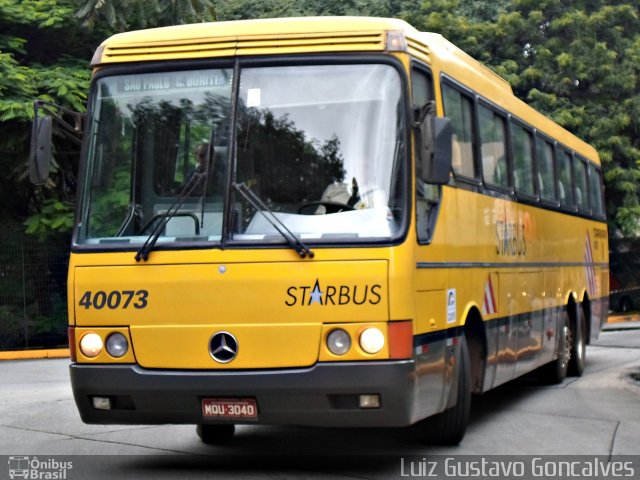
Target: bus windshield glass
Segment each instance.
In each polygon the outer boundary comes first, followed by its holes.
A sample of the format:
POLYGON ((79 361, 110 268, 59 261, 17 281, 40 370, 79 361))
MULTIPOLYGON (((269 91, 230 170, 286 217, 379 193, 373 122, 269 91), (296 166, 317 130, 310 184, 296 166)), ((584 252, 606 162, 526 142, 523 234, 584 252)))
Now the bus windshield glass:
POLYGON ((140 244, 156 232, 158 246, 185 242, 279 244, 286 240, 268 217, 273 216, 296 236, 312 243, 384 241, 400 236, 407 209, 405 134, 402 83, 397 69, 381 64, 280 66, 241 68, 237 80, 232 69, 214 69, 99 77, 94 86, 88 126, 88 141, 80 223, 75 241, 86 244, 140 244), (261 201, 257 204, 249 202, 232 184, 249 190, 261 201))

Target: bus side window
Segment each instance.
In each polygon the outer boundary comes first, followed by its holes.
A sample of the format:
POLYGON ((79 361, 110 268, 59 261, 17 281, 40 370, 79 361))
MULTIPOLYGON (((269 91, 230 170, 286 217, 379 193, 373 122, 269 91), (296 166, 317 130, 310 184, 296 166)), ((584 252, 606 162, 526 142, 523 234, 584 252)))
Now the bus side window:
POLYGON ((590 193, 592 212, 594 216, 602 217, 605 213, 604 209, 603 196, 602 181, 601 172, 592 165, 589 166, 590 189, 590 193))
POLYGON ((512 121, 511 124, 511 133, 512 143, 511 145, 514 169, 514 181, 516 193, 532 196, 536 194, 534 185, 532 148, 533 144, 532 135, 530 131, 523 126, 512 121))
POLYGON ((445 114, 451 121, 453 133, 452 158, 452 165, 454 174, 473 179, 477 178, 476 170, 474 165, 473 148, 473 104, 471 99, 449 85, 443 85, 443 97, 445 114))
POLYGON ((479 105, 479 128, 481 148, 482 166, 483 179, 487 185, 508 188, 509 186, 509 180, 506 153, 506 122, 504 118, 483 105, 479 105))
POLYGON ((571 207, 575 206, 573 191, 572 170, 571 168, 572 158, 570 154, 564 150, 560 150, 556 158, 557 166, 556 164, 558 175, 558 189, 560 204, 564 207, 571 207))
POLYGON ((588 179, 587 163, 582 159, 577 157, 577 161, 574 163, 575 173, 576 201, 579 211, 585 213, 589 212, 588 179))
POLYGON ((413 105, 418 108, 422 107, 432 100, 433 100, 433 89, 431 76, 421 69, 414 68, 412 71, 412 89, 413 105))
POLYGON ((537 160, 539 189, 541 199, 548 201, 556 201, 556 196, 554 176, 554 152, 553 145, 542 138, 538 137, 536 139, 536 156, 537 160))

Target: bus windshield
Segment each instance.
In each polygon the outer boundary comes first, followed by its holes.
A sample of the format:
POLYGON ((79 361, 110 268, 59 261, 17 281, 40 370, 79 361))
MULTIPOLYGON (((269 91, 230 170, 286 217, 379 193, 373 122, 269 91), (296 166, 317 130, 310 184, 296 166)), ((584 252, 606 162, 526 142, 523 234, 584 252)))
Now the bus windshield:
POLYGON ((140 244, 157 231, 157 244, 212 242, 271 244, 286 242, 267 215, 276 216, 294 235, 314 243, 388 240, 400 235, 407 209, 405 134, 402 83, 398 71, 390 65, 378 64, 270 66, 241 68, 236 80, 232 68, 105 76, 95 82, 88 126, 88 144, 80 222, 75 241, 86 244, 140 244), (248 189, 260 200, 259 204, 249 202, 232 184, 248 189), (167 219, 167 210, 176 209, 167 219), (179 208, 173 208, 179 196, 179 208))

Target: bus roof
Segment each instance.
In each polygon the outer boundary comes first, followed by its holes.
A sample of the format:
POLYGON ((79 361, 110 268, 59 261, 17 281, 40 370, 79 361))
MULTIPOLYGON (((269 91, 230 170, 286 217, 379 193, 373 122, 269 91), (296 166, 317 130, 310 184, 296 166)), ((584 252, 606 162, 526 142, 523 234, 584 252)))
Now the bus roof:
POLYGON ((96 53, 92 65, 121 62, 214 57, 240 55, 345 51, 381 51, 385 49, 385 31, 403 31, 405 35, 418 32, 403 20, 367 17, 301 17, 202 23, 156 28, 117 34, 104 41, 96 53))
POLYGON ((501 77, 457 47, 439 34, 420 32, 403 20, 371 17, 326 17, 283 18, 214 22, 173 26, 134 31, 114 35, 103 42, 94 55, 92 66, 113 63, 229 57, 239 55, 287 54, 366 51, 386 51, 386 32, 401 31, 407 42, 407 51, 444 71, 448 76, 467 86, 472 86, 475 92, 513 114, 593 161, 599 164, 599 157, 593 148, 570 133, 514 96, 510 84, 501 77))

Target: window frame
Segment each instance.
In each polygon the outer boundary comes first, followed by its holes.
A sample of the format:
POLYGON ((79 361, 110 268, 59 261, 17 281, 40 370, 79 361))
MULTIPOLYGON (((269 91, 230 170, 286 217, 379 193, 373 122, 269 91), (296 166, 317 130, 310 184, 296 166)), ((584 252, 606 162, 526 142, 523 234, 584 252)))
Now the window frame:
POLYGON ((604 190, 604 183, 602 167, 597 165, 592 162, 588 162, 589 176, 589 183, 590 193, 589 197, 591 201, 592 196, 591 187, 592 186, 591 182, 592 174, 596 174, 596 181, 598 182, 599 194, 599 200, 601 207, 601 212, 595 212, 592 204, 591 203, 592 217, 597 219, 604 220, 606 219, 606 208, 604 190))
POLYGON ((537 142, 541 141, 550 146, 552 156, 551 163, 553 187, 554 198, 550 200, 543 197, 540 191, 540 185, 538 185, 538 193, 540 204, 548 208, 556 209, 560 208, 560 204, 558 186, 557 159, 557 141, 552 139, 551 137, 536 129, 534 137, 534 146, 536 170, 536 178, 542 178, 540 172, 540 159, 538 159, 538 153, 537 142))
POLYGON ((581 215, 590 217, 592 214, 592 210, 590 202, 590 191, 589 172, 589 168, 590 162, 585 158, 578 154, 574 153, 574 189, 574 198, 577 200, 578 179, 576 171, 576 166, 582 164, 584 168, 585 177, 586 183, 586 192, 583 194, 586 195, 586 209, 581 208, 576 201, 577 212, 581 215))
POLYGON ((481 172, 480 160, 478 154, 478 136, 477 113, 477 102, 478 94, 464 85, 450 77, 442 73, 440 79, 440 98, 444 116, 451 119, 447 114, 445 106, 445 88, 451 88, 470 101, 471 107, 471 145, 472 163, 474 170, 474 176, 472 177, 456 172, 452 165, 452 176, 456 184, 460 183, 480 188, 483 184, 481 172))
MULTIPOLYGON (((432 241, 436 224, 440 211, 442 195, 442 186, 428 185, 426 186, 435 189, 436 195, 434 199, 423 198, 419 199, 418 190, 418 184, 421 180, 418 177, 418 159, 416 154, 416 146, 414 143, 414 166, 412 170, 415 177, 416 187, 414 193, 416 199, 412 202, 414 206, 414 213, 416 228, 416 237, 418 245, 429 245, 432 241), (428 213, 427 224, 427 232, 422 232, 420 228, 421 223, 418 220, 418 203, 420 199, 431 204, 431 209, 428 213)), ((411 106, 415 113, 415 109, 424 106, 414 103, 414 85, 413 81, 414 75, 424 75, 427 79, 430 90, 427 102, 436 102, 435 78, 430 68, 425 64, 416 60, 412 60, 410 68, 411 106)))
POLYGON ((510 142, 510 148, 509 152, 512 164, 512 182, 516 199, 529 203, 537 204, 539 201, 539 195, 537 183, 537 170, 535 154, 535 129, 530 125, 517 117, 513 115, 508 115, 509 119, 508 127, 510 142), (530 135, 531 143, 530 147, 531 169, 531 174, 533 194, 529 194, 518 189, 515 179, 516 171, 516 163, 514 155, 514 126, 519 126, 524 131, 530 135))
POLYGON ((509 115, 504 111, 482 97, 477 96, 476 115, 476 119, 478 132, 477 137, 478 139, 477 144, 478 156, 480 167, 480 174, 484 187, 487 189, 514 196, 515 194, 513 178, 513 165, 511 155, 511 143, 509 127, 509 115), (479 116, 481 107, 486 108, 496 116, 500 117, 504 122, 504 140, 505 156, 507 167, 507 187, 500 185, 487 182, 485 177, 484 166, 482 155, 482 139, 479 116))

